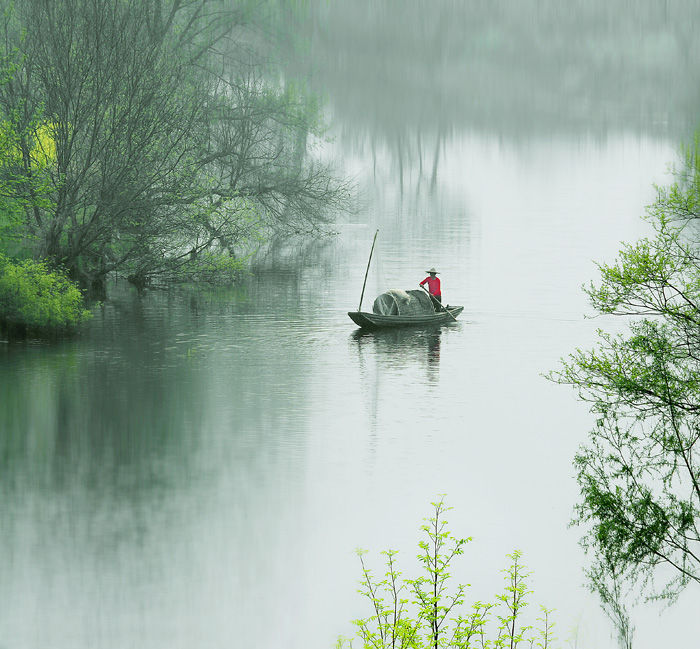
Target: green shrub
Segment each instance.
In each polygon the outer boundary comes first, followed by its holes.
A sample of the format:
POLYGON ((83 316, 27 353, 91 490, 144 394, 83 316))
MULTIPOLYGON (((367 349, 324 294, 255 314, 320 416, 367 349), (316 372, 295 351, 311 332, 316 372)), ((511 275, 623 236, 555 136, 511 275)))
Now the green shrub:
MULTIPOLYGON (((467 584, 451 585, 453 559, 464 553, 464 546, 472 539, 455 537, 448 531, 444 513, 448 509, 441 500, 433 503, 434 513, 421 528, 425 536, 419 543, 418 559, 423 571, 415 580, 402 578, 395 559, 397 552, 391 549, 381 553, 386 557, 384 574, 376 577, 363 560, 364 551, 359 550, 362 572, 360 593, 370 602, 370 616, 356 620, 358 649, 476 649, 553 649, 558 646, 553 635, 552 609, 540 607, 540 616, 533 620, 525 618, 523 609, 528 605, 527 598, 532 592, 527 585, 528 574, 520 560, 519 550, 508 556, 510 563, 504 571, 505 586, 492 603, 479 601, 465 606, 467 584)), ((353 649, 353 639, 340 637, 335 649, 353 649)))
POLYGON ((91 317, 90 311, 85 308, 84 299, 78 287, 62 271, 51 269, 47 262, 30 260, 14 261, 0 254, 0 328, 43 335, 70 331, 91 317))

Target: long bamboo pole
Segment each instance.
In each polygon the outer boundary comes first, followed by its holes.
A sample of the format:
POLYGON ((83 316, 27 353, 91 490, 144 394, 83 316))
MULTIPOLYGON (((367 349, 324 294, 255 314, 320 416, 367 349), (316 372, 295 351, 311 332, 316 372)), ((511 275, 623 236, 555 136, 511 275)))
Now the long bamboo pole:
POLYGON ((370 266, 371 261, 373 252, 375 245, 379 229, 377 229, 374 236, 373 242, 370 253, 366 271, 363 284, 360 301, 358 308, 358 312, 360 312, 364 294, 368 273, 370 266))

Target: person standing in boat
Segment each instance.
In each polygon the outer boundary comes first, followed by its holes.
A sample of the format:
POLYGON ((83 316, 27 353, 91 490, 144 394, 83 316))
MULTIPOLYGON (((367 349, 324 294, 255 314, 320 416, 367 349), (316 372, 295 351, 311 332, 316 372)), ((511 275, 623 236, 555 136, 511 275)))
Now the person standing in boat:
POLYGON ((434 305, 436 311, 441 310, 441 301, 442 303, 441 294, 441 286, 440 279, 436 276, 439 274, 434 267, 427 271, 428 276, 418 284, 422 287, 427 283, 429 292, 434 301, 433 305, 434 305), (436 300, 438 304, 434 304, 436 300))

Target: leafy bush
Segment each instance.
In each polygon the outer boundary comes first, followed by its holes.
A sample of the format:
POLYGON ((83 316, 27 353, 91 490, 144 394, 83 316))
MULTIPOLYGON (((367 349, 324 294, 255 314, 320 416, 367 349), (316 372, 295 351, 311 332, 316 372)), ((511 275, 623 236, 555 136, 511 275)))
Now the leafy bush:
MULTIPOLYGON (((444 513, 448 509, 441 500, 433 503, 434 513, 422 527, 425 537, 419 544, 418 559, 423 569, 422 574, 415 579, 402 579, 395 560, 396 550, 388 550, 382 553, 386 558, 386 571, 382 578, 375 577, 363 560, 364 551, 358 551, 362 567, 361 593, 370 601, 373 615, 354 621, 362 649, 514 649, 519 646, 530 649, 553 649, 555 640, 553 636, 552 610, 541 607, 541 616, 536 619, 537 625, 525 624, 522 611, 527 605, 526 597, 531 593, 526 582, 528 575, 520 561, 521 554, 518 550, 508 556, 511 565, 504 570, 506 585, 501 594, 496 595, 494 602, 475 602, 465 610, 466 585, 460 584, 453 588, 449 586, 453 560, 464 552, 464 546, 472 539, 455 537, 448 531, 444 513)), ((339 638, 337 648, 353 647, 352 639, 339 638)))
POLYGON ((50 268, 47 262, 30 260, 14 261, 0 254, 0 327, 16 331, 43 334, 66 332, 72 330, 91 317, 90 311, 85 308, 83 296, 77 286, 62 272, 50 268))

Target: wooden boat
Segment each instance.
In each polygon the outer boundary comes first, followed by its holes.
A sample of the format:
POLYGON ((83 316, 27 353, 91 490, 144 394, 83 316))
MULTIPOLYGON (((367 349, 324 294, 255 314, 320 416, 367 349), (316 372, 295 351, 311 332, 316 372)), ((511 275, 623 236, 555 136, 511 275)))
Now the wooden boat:
MULTIPOLYGON (((358 325, 363 328, 374 329, 405 327, 427 327, 438 326, 455 321, 457 316, 463 311, 464 306, 452 306, 448 305, 443 309, 438 300, 432 297, 425 288, 421 285, 422 290, 412 289, 407 290, 389 289, 375 299, 372 312, 362 312, 361 310, 370 264, 379 229, 374 236, 360 299, 360 303, 356 312, 348 312, 348 316, 358 325)), ((433 273, 434 269, 428 272, 433 273)))
POLYGON ((384 315, 368 312, 348 312, 348 315, 358 326, 366 328, 385 328, 415 326, 423 327, 451 323, 463 310, 464 306, 454 306, 448 305, 449 314, 447 311, 428 313, 417 315, 403 315, 399 314, 391 315, 384 315))

